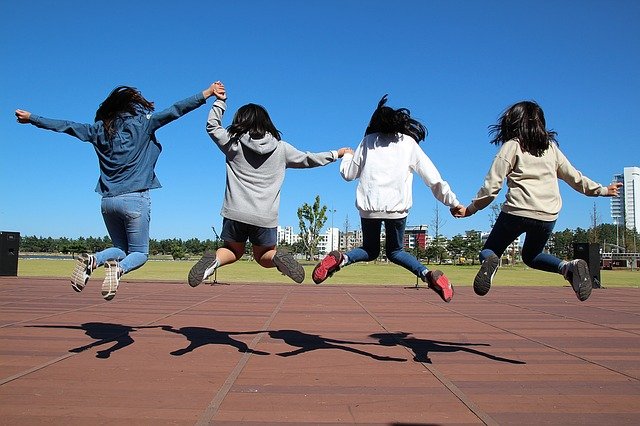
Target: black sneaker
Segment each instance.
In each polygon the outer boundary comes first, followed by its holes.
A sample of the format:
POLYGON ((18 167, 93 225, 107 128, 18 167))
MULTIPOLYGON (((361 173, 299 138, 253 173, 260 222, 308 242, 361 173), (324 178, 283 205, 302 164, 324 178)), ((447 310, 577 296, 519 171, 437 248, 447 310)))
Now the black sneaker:
POLYGON ((498 255, 492 254, 483 261, 473 283, 474 291, 477 295, 484 296, 489 292, 492 282, 492 281, 499 266, 499 260, 498 255))
POLYGON ((292 279, 297 283, 302 283, 305 277, 305 272, 303 268, 294 258, 290 253, 282 251, 277 251, 273 258, 273 262, 278 270, 284 275, 288 276, 292 279))
POLYGON ((583 259, 576 259, 566 263, 562 269, 562 273, 566 280, 570 282, 573 289, 577 297, 580 301, 584 301, 589 298, 592 290, 592 284, 591 277, 588 265, 583 259))
POLYGON ((216 257, 215 252, 206 251, 203 256, 191 269, 188 276, 188 282, 191 287, 195 287, 202 283, 206 278, 213 274, 215 270, 214 266, 216 261, 216 257))

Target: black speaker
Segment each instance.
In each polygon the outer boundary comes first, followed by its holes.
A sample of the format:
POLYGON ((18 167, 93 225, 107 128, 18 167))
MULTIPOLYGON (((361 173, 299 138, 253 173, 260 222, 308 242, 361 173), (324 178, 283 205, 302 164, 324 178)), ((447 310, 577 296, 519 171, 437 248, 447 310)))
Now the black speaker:
POLYGON ((573 243, 574 251, 574 258, 584 260, 587 262, 591 276, 592 282, 592 288, 601 288, 601 280, 600 249, 600 245, 596 243, 573 243))
POLYGON ((18 266, 18 259, 20 240, 20 233, 16 232, 4 232, 0 232, 0 276, 17 276, 18 266))

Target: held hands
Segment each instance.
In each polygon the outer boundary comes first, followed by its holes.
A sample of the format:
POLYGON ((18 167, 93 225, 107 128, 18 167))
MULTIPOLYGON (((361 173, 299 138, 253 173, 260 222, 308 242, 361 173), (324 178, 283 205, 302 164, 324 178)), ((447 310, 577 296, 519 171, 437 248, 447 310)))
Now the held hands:
POLYGON ((623 183, 619 182, 615 182, 606 187, 608 191, 607 196, 614 197, 620 196, 619 195, 619 188, 623 186, 623 183))
POLYGON ((22 124, 26 124, 30 122, 30 119, 31 113, 27 111, 18 109, 15 111, 15 115, 17 118, 17 122, 22 124))
POLYGON ((346 153, 353 154, 354 150, 348 147, 343 147, 338 150, 338 158, 342 158, 346 153))
POLYGON ((214 92, 213 92, 217 99, 223 100, 223 101, 227 99, 226 91, 224 85, 221 81, 218 81, 214 83, 213 87, 214 92))
POLYGON ((458 206, 450 208, 451 215, 457 218, 460 218, 465 217, 466 209, 463 205, 458 205, 458 206))
POLYGON ((205 99, 207 99, 212 96, 215 96, 217 99, 224 100, 227 98, 223 82, 217 81, 208 88, 203 91, 203 95, 205 99))
POLYGON ((471 216, 473 214, 466 207, 462 205, 458 205, 458 206, 450 208, 450 211, 453 216, 457 218, 462 218, 471 216))

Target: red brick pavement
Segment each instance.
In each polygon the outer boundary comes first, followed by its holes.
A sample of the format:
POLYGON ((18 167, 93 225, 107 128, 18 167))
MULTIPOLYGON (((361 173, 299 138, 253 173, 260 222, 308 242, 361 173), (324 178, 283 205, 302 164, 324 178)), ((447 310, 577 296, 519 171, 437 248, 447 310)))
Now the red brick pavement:
POLYGON ((474 295, 472 288, 459 286, 452 304, 443 303, 431 290, 394 287, 316 285, 202 285, 194 289, 183 283, 151 282, 123 282, 115 299, 107 303, 100 297, 99 282, 90 282, 84 293, 74 294, 66 280, 0 277, 0 423, 13 425, 180 424, 417 424, 640 424, 640 289, 596 289, 588 301, 581 304, 567 287, 542 288, 498 287, 482 298, 474 295))

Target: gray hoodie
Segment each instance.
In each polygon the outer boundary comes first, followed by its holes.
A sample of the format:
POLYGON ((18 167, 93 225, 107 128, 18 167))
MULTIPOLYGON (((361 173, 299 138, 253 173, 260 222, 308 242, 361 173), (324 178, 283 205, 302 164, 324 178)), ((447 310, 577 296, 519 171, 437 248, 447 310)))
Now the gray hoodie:
POLYGON ((280 141, 268 133, 262 139, 253 139, 247 133, 238 138, 230 139, 228 132, 221 124, 222 117, 226 109, 226 102, 216 99, 209 114, 206 128, 209 135, 226 157, 226 190, 221 215, 226 218, 261 227, 272 228, 277 226, 281 187, 283 183, 286 168, 309 168, 326 165, 336 160, 338 156, 337 150, 318 153, 302 152, 286 142, 280 141))

